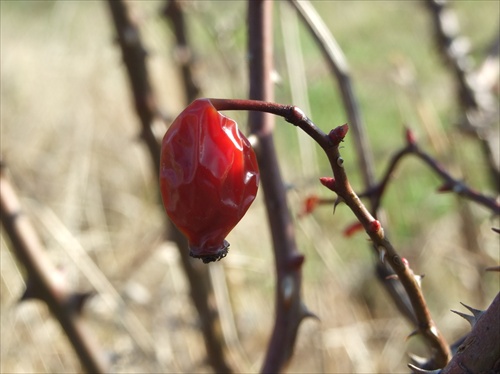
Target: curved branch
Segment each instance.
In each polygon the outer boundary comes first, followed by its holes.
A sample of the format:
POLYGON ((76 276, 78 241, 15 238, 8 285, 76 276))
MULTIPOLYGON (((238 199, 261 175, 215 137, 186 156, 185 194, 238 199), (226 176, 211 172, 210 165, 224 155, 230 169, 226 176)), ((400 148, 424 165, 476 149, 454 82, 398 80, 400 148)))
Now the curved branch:
MULTIPOLYGON (((380 205, 382 197, 391 179, 392 174, 396 169, 398 164, 403 160, 405 156, 414 155, 426 164, 443 180, 443 184, 439 189, 440 192, 453 192, 466 199, 474 202, 490 210, 496 215, 500 215, 500 204, 496 199, 484 195, 474 190, 461 181, 454 178, 447 172, 443 166, 430 155, 421 149, 415 141, 411 140, 407 145, 398 151, 392 156, 386 169, 379 183, 375 185, 370 189, 358 196, 362 197, 369 196, 377 207, 380 205)), ((413 134, 407 137, 413 138, 413 134)))
MULTIPOLYGON (((427 342, 432 354, 432 359, 429 364, 438 368, 444 368, 451 357, 450 349, 444 338, 437 328, 431 316, 420 287, 420 276, 416 276, 406 260, 401 258, 385 235, 381 223, 374 218, 363 204, 350 185, 339 150, 339 145, 348 131, 348 126, 344 125, 334 129, 327 135, 314 125, 312 121, 299 109, 295 107, 271 103, 264 103, 253 101, 210 99, 218 110, 230 109, 239 110, 259 110, 276 114, 282 116, 289 122, 301 128, 319 144, 325 153, 330 163, 335 178, 320 178, 321 182, 328 188, 336 193, 349 207, 370 237, 375 247, 379 252, 382 262, 387 262, 391 267, 404 288, 413 308, 417 322, 417 330, 410 335, 421 334, 427 342)), ((283 270, 278 267, 278 271, 283 270)))

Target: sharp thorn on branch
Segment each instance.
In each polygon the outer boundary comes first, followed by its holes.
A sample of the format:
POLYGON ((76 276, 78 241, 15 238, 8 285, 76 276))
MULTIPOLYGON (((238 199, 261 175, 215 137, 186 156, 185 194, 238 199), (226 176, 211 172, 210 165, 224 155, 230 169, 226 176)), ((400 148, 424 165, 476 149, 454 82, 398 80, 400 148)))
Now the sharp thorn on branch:
POLYGON ((419 330, 415 330, 411 332, 405 339, 405 341, 407 341, 411 338, 419 334, 420 333, 419 330))
POLYGON ((471 327, 475 327, 474 326, 477 321, 475 317, 470 315, 459 312, 460 311, 451 310, 451 312, 452 312, 467 320, 471 326, 471 327))
POLYGON ((334 203, 333 210, 333 214, 335 214, 336 208, 340 203, 344 202, 344 199, 339 196, 339 198, 338 196, 334 203))
POLYGON ((43 300, 41 293, 40 286, 39 288, 38 283, 31 278, 27 278, 29 279, 26 282, 26 288, 22 295, 21 296, 18 301, 18 303, 23 303, 21 302, 31 300, 35 299, 39 300, 43 300))
POLYGON ((82 314, 83 308, 85 304, 95 293, 92 291, 88 291, 86 292, 80 292, 74 293, 69 297, 67 301, 67 305, 70 311, 79 315, 82 314))
POLYGON ((477 321, 478 318, 479 319, 484 312, 484 311, 473 308, 461 302, 462 305, 466 308, 473 314, 477 321))

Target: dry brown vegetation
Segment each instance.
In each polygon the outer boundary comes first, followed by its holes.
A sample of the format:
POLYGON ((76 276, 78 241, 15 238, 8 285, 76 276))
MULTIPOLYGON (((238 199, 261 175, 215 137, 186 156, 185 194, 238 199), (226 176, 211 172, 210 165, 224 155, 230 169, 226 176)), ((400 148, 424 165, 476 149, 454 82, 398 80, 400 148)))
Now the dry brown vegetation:
MULTIPOLYGON (((209 372, 197 319, 188 294, 186 281, 172 243, 163 239, 165 214, 158 202, 158 186, 144 145, 139 138, 139 126, 105 2, 1 2, 1 154, 11 180, 16 187, 24 210, 38 231, 49 257, 72 289, 97 292, 83 308, 88 331, 112 360, 111 372, 209 372)), ((299 249, 307 256, 303 271, 303 300, 320 320, 308 319, 302 324, 289 372, 407 372, 408 353, 427 354, 418 337, 405 340, 411 330, 373 276, 373 260, 363 233, 347 240, 341 233, 353 220, 352 214, 340 205, 334 217, 329 206, 295 222, 299 249)), ((499 264, 499 241, 490 228, 499 226, 486 209, 468 204, 477 249, 466 243, 458 198, 434 193, 439 182, 422 166, 407 160, 397 174, 386 201, 388 220, 396 245, 415 270, 426 274, 422 287, 435 321, 450 343, 469 331, 469 326, 449 309, 462 310, 459 301, 484 310, 499 291, 499 274, 483 272, 485 267, 499 264)), ((427 147, 456 175, 462 176, 477 189, 492 194, 485 177, 487 165, 476 144, 454 128, 453 85, 435 56, 431 68, 397 48, 413 31, 391 33, 377 30, 384 57, 374 57, 375 51, 343 44, 347 57, 353 56, 352 68, 368 120, 381 95, 391 99, 380 107, 385 113, 369 123, 378 170, 382 170, 389 155, 403 143, 403 122, 412 121, 427 147), (391 74, 393 57, 409 69, 417 65, 417 86, 430 96, 417 103, 391 74), (355 56, 365 53, 374 60, 372 68, 355 56), (396 46, 392 52, 388 46, 393 38, 396 46), (429 116, 417 116, 421 109, 429 116)), ((262 195, 258 197, 247 215, 230 235, 231 251, 222 262, 210 264, 210 275, 215 287, 215 303, 220 311, 224 336, 229 347, 229 362, 237 372, 258 372, 272 327, 274 310, 274 266, 262 195)), ((80 364, 57 323, 41 301, 17 303, 25 288, 26 274, 9 249, 9 241, 2 230, 1 243, 1 318, 0 371, 7 373, 63 373, 80 371, 80 364)), ((196 73, 205 97, 246 97, 243 6, 237 2, 194 2, 189 5, 195 47, 199 47, 196 73)), ((135 1, 130 4, 142 28, 143 38, 149 50, 149 66, 159 104, 168 117, 183 109, 182 88, 172 49, 172 36, 158 12, 161 3, 135 1)), ((288 194, 294 217, 300 212, 302 201, 309 192, 327 195, 316 179, 329 171, 323 159, 313 166, 299 164, 297 133, 278 122, 277 138, 285 179, 295 187, 288 194)), ((367 1, 341 7, 335 3, 318 3, 324 17, 342 18, 341 12, 352 15, 354 22, 333 29, 344 42, 350 32, 354 45, 371 44, 362 23, 377 25, 384 16, 367 1)), ((345 122, 338 103, 321 110, 320 106, 336 87, 321 82, 331 78, 315 53, 305 69, 311 84, 312 118, 326 130, 345 122)), ((482 1, 482 8, 456 4, 466 28, 475 42, 484 44, 498 23, 498 5, 482 1)), ((393 5, 384 2, 381 6, 393 20, 416 12, 416 26, 426 15, 415 3, 393 5)), ((276 65, 282 80, 287 80, 282 44, 277 43, 276 65)), ((287 82, 278 87, 276 102, 292 102, 287 82)), ((425 49, 431 56, 433 46, 429 33, 425 49)), ((159 135, 166 130, 161 121, 156 125, 159 135)), ((305 54, 314 49, 306 38, 305 54)), ((352 142, 346 139, 346 152, 352 152, 352 142)), ((245 128, 243 114, 234 116, 245 128)), ((277 23, 284 13, 276 11, 277 23)))

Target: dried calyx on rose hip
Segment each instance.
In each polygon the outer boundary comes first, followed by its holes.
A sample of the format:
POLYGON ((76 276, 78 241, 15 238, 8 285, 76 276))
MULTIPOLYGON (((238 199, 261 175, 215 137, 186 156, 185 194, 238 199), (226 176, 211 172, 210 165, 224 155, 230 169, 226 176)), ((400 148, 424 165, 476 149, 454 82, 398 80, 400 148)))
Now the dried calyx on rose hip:
POLYGON ((176 226, 188 239, 191 256, 202 259, 206 263, 219 260, 227 255, 229 244, 225 239, 228 234, 242 218, 255 198, 259 182, 259 171, 255 154, 248 140, 238 129, 236 122, 219 113, 208 99, 198 99, 189 105, 174 121, 166 133, 162 142, 160 166, 160 188, 164 206, 169 217, 176 226))

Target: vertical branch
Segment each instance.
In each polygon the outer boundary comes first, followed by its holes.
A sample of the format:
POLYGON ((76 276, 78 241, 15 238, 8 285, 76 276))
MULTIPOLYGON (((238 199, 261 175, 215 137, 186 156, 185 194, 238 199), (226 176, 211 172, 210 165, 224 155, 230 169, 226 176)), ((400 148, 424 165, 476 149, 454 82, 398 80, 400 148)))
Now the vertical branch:
POLYGON ((0 218, 5 231, 11 242, 13 251, 18 259, 24 266, 28 275, 26 291, 21 300, 36 298, 46 303, 54 317, 58 320, 81 363, 88 373, 103 373, 107 372, 108 363, 105 361, 103 353, 90 336, 83 323, 80 313, 84 303, 89 294, 82 294, 72 293, 66 289, 65 284, 58 277, 58 273, 46 256, 37 234, 28 219, 22 212, 20 204, 13 187, 4 174, 4 168, 0 166, 0 218))
MULTIPOLYGON (((296 244, 291 218, 287 204, 285 188, 280 172, 272 134, 274 124, 271 115, 260 112, 249 112, 249 121, 250 131, 258 137, 257 156, 260 169, 262 186, 272 238, 275 260, 276 278, 275 323, 262 369, 263 373, 273 373, 280 372, 289 361, 292 355, 298 329, 300 322, 308 313, 301 300, 301 269, 304 258, 298 251, 296 244)), ((272 10, 273 2, 264 0, 249 0, 248 5, 248 53, 250 57, 249 63, 250 99, 271 101, 273 97, 273 89, 270 77, 272 69, 272 10)))
POLYGON ((170 23, 176 39, 176 55, 179 66, 180 65, 183 83, 185 88, 186 104, 188 104, 194 100, 199 94, 200 90, 194 78, 192 70, 193 66, 193 54, 188 42, 188 37, 186 31, 184 15, 181 2, 178 0, 168 0, 163 10, 163 13, 170 23))
MULTIPOLYGON (((141 41, 139 28, 131 17, 123 0, 108 0, 115 27, 129 79, 137 113, 141 122, 142 136, 148 148, 155 170, 155 175, 159 174, 160 164, 160 145, 154 134, 151 126, 154 120, 159 114, 155 98, 151 87, 146 64, 146 51, 141 41)), ((181 259, 181 263, 189 283, 191 298, 200 318, 202 332, 210 366, 218 373, 227 373, 232 371, 226 361, 223 340, 221 336, 220 322, 218 312, 209 300, 213 299, 213 290, 207 268, 194 263, 190 257, 185 238, 174 225, 169 222, 166 231, 177 246, 181 259)))
POLYGON ((441 53, 443 60, 451 69, 454 75, 458 93, 457 98, 463 112, 466 129, 473 132, 480 141, 489 163, 491 183, 496 192, 500 191, 500 162, 498 158, 498 132, 495 125, 498 121, 498 102, 491 93, 489 87, 474 74, 465 38, 459 35, 459 25, 456 15, 445 0, 425 0, 425 4, 430 14, 434 30, 436 46, 441 53))

